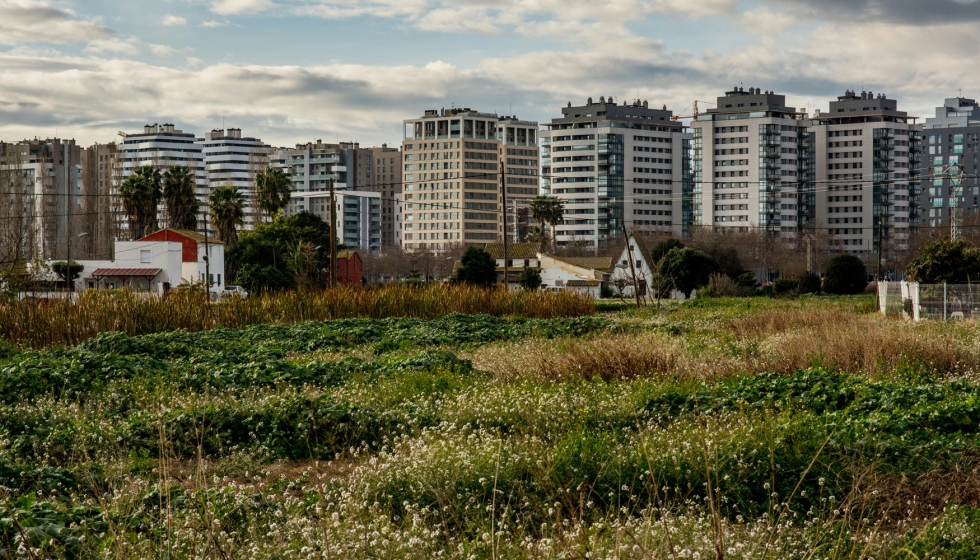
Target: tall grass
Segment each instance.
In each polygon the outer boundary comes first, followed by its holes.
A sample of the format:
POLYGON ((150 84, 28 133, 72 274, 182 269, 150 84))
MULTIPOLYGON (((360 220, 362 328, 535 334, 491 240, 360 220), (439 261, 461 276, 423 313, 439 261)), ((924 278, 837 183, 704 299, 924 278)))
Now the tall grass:
POLYGON ((574 294, 521 291, 516 292, 461 286, 432 285, 428 286, 387 285, 382 287, 362 288, 348 286, 322 291, 267 294, 212 303, 202 294, 189 292, 174 292, 162 299, 129 292, 90 291, 76 301, 54 300, 37 303, 23 302, 0 304, 0 340, 37 348, 75 344, 104 332, 118 331, 131 335, 147 334, 181 329, 199 331, 220 327, 237 328, 255 324, 292 324, 306 321, 351 318, 368 318, 407 317, 431 319, 455 313, 548 318, 589 315, 596 311, 592 300, 574 294))

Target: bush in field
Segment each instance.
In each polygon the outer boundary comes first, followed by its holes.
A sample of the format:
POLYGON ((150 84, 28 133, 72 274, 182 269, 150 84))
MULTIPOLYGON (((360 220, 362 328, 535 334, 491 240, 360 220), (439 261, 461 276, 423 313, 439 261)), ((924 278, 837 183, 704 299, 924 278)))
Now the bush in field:
POLYGON ((780 278, 775 281, 773 285, 773 293, 778 296, 790 295, 791 296, 796 295, 799 285, 799 281, 791 278, 780 278))
POLYGON ((823 289, 827 294, 842 295, 852 295, 861 294, 868 284, 866 267, 862 260, 855 256, 847 254, 838 254, 830 259, 824 274, 823 289))
POLYGON ((460 283, 488 287, 492 286, 496 281, 496 262, 486 250, 478 247, 471 247, 466 250, 461 259, 461 266, 457 273, 456 280, 460 283))
POLYGON ((724 274, 718 273, 710 275, 708 286, 705 291, 710 293, 711 297, 739 297, 744 296, 747 290, 730 277, 724 274))
POLYGON ((821 280, 819 276, 813 273, 808 272, 799 278, 797 292, 799 294, 816 294, 820 292, 821 288, 821 280))

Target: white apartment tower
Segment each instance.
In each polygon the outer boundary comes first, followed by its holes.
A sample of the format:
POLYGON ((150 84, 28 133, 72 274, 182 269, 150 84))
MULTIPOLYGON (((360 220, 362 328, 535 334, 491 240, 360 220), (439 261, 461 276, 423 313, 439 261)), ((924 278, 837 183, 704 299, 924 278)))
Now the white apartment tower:
POLYGON ((898 111, 896 102, 881 94, 848 91, 835 102, 831 102, 829 112, 814 114, 811 130, 815 133, 817 198, 817 224, 825 228, 836 248, 857 255, 877 253, 879 240, 886 247, 903 248, 907 246, 911 218, 910 210, 919 181, 917 163, 921 149, 919 127, 907 113, 898 111))
POLYGON ((625 229, 632 231, 667 231, 679 234, 686 232, 690 219, 691 166, 689 157, 692 135, 685 131, 682 123, 673 121, 670 110, 650 108, 647 101, 618 105, 610 98, 601 97, 597 103, 590 97, 585 105, 562 107, 562 116, 551 121, 542 133, 542 168, 544 193, 563 200, 565 218, 556 228, 556 243, 561 246, 606 247, 624 237, 625 229))
POLYGON ((403 159, 404 207, 402 226, 403 247, 410 251, 441 251, 457 246, 481 246, 502 241, 505 231, 504 216, 509 214, 506 231, 516 236, 522 206, 537 194, 538 145, 538 123, 465 109, 427 110, 422 118, 404 121, 403 159), (504 184, 515 201, 502 202, 504 184))
POLYGON ((220 186, 236 186, 245 197, 245 220, 244 229, 253 229, 256 224, 262 222, 261 209, 257 206, 255 186, 256 176, 270 166, 272 148, 258 139, 242 136, 242 129, 231 128, 224 130, 216 129, 206 133, 203 142, 199 141, 203 150, 208 194, 220 186))
POLYGON ((717 99, 717 107, 697 116, 692 123, 694 138, 693 158, 694 162, 693 215, 696 224, 721 230, 755 231, 792 238, 803 229, 812 226, 814 210, 812 137, 808 129, 809 122, 792 107, 787 106, 784 96, 754 88, 737 87, 717 99))
MULTIPOLYGON (((118 187, 141 166, 154 165, 163 171, 172 166, 187 166, 196 177, 196 192, 198 199, 202 202, 198 217, 199 230, 203 232, 206 203, 210 192, 203 148, 193 134, 176 129, 173 124, 153 125, 145 125, 143 133, 121 134, 123 138, 119 145, 114 180, 118 187)), ((128 237, 128 225, 124 215, 119 229, 123 238, 128 237)), ((165 218, 161 213, 159 217, 163 226, 165 218)))

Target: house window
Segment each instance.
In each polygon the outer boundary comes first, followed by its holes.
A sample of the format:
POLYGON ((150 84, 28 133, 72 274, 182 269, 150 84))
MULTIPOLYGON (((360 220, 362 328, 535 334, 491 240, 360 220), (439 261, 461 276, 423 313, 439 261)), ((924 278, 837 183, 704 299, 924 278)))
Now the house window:
POLYGON ((151 255, 150 257, 151 251, 149 250, 140 250, 140 262, 143 263, 150 263, 151 261, 151 255))

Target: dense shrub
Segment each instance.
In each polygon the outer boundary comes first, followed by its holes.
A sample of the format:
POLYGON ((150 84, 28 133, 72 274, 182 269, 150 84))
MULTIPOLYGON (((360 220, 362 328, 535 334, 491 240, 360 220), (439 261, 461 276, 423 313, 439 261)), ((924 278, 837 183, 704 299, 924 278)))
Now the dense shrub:
POLYGON ((773 293, 778 296, 796 295, 799 287, 799 280, 790 278, 779 278, 773 284, 773 293))
POLYGON ((822 290, 829 294, 842 295, 850 295, 861 294, 868 284, 866 267, 862 260, 855 256, 847 254, 838 254, 831 258, 825 270, 822 290))

